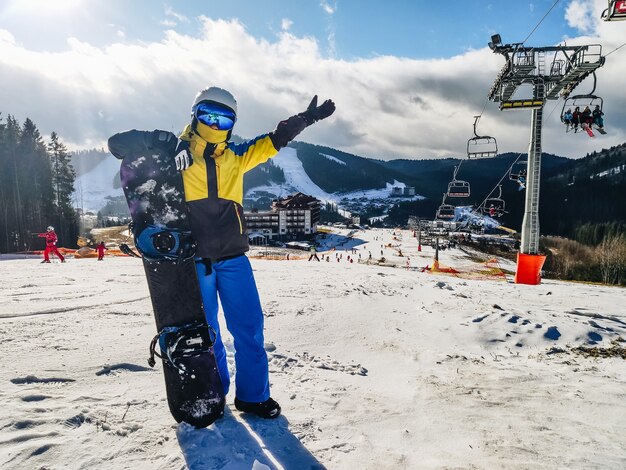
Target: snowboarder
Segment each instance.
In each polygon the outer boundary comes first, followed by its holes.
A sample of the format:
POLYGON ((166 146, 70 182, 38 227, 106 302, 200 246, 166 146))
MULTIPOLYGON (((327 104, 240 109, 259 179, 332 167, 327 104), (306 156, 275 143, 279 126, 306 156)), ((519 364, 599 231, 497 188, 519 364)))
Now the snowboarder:
POLYGON ((98 261, 103 260, 105 252, 105 250, 108 250, 108 248, 106 248, 104 242, 102 241, 97 245, 96 249, 98 253, 98 261))
POLYGON ((48 226, 45 233, 39 233, 37 237, 46 238, 46 247, 44 251, 44 259, 41 263, 50 263, 49 255, 51 252, 59 258, 62 263, 66 261, 63 256, 59 251, 56 246, 58 239, 53 226, 48 226))
POLYGON ((306 110, 279 123, 274 131, 236 145, 229 141, 237 118, 237 102, 229 91, 216 87, 209 87, 197 93, 191 108, 191 121, 178 138, 167 131, 141 132, 129 134, 123 146, 144 145, 146 141, 165 146, 183 177, 185 200, 187 204, 192 235, 197 242, 196 267, 207 321, 217 334, 214 350, 225 395, 231 385, 225 349, 221 338, 218 317, 218 295, 226 320, 227 326, 234 339, 236 371, 236 389, 235 406, 238 410, 251 413, 264 418, 275 418, 280 415, 281 409, 278 403, 270 397, 268 362, 264 346, 263 313, 251 265, 245 254, 249 249, 242 204, 244 174, 273 157, 307 127, 330 116, 336 108, 332 100, 327 100, 318 106, 316 95, 306 110))

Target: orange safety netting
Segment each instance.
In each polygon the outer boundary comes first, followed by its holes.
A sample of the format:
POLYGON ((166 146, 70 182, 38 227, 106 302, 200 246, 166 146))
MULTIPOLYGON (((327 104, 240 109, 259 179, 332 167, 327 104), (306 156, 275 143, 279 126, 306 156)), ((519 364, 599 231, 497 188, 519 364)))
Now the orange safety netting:
MULTIPOLYGON (((98 255, 96 251, 90 248, 86 247, 81 248, 77 250, 75 249, 69 249, 62 247, 57 248, 64 257, 69 255, 75 258, 97 258, 98 255)), ((125 257, 129 255, 127 255, 118 249, 109 249, 105 252, 105 256, 125 257)), ((26 254, 42 255, 43 257, 44 250, 34 250, 30 251, 20 252, 26 254)), ((50 255, 54 257, 54 253, 50 255)))
POLYGON ((469 265, 459 266, 454 268, 443 264, 436 260, 433 261, 433 265, 428 272, 434 273, 454 275, 456 277, 470 279, 483 279, 506 280, 506 276, 495 257, 482 263, 476 263, 469 265))

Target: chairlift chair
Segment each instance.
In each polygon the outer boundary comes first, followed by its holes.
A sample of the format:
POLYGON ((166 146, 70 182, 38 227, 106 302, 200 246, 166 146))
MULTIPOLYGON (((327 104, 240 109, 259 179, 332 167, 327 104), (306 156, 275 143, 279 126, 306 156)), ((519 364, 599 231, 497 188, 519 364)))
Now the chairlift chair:
POLYGON ((490 136, 479 136, 476 131, 476 127, 480 116, 475 116, 474 129, 474 136, 468 140, 467 147, 467 151, 468 159, 489 158, 497 157, 497 142, 495 138, 490 136))
POLYGON ((458 198, 470 197, 470 186, 469 182, 464 181, 460 180, 452 180, 448 185, 447 197, 458 198))
POLYGON ((514 163, 509 171, 509 179, 513 181, 520 182, 520 177, 526 176, 527 166, 527 161, 520 161, 515 163, 514 163))
POLYGON ((566 121, 564 116, 567 110, 574 111, 577 106, 581 113, 587 106, 592 112, 597 104, 601 112, 603 109, 603 100, 601 97, 591 94, 586 95, 577 95, 569 97, 563 101, 564 102, 561 113, 561 120, 566 126, 566 132, 573 130, 574 126, 566 121))
POLYGON ((484 213, 488 215, 498 217, 504 214, 505 210, 505 202, 502 198, 502 187, 503 186, 499 185, 499 193, 497 197, 490 198, 486 198, 482 208, 484 213))
POLYGON ((448 185, 447 196, 454 198, 462 198, 470 196, 470 186, 469 182, 457 179, 456 176, 460 168, 460 163, 459 166, 456 166, 454 172, 452 181, 448 185))
POLYGON ((626 20, 626 0, 608 0, 608 8, 602 12, 602 19, 606 21, 611 21, 626 20))
POLYGON ((444 193, 442 203, 439 207, 436 212, 436 219, 443 220, 452 220, 455 216, 455 206, 450 204, 446 204, 445 201, 446 197, 446 193, 444 193))

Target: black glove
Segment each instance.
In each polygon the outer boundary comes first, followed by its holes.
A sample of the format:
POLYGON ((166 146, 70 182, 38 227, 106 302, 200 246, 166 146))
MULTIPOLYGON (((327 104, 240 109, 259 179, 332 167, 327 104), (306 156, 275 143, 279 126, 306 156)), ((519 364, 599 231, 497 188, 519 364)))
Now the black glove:
POLYGON ((305 119, 307 126, 312 124, 318 121, 326 118, 333 114, 335 110, 335 105, 333 101, 329 99, 323 102, 321 106, 317 106, 318 95, 315 95, 309 105, 306 111, 298 115, 301 116, 305 119))
POLYGON ((284 147, 308 126, 331 115, 335 110, 335 103, 331 100, 326 100, 321 106, 317 106, 317 95, 315 95, 305 112, 300 113, 287 119, 279 123, 275 131, 271 132, 269 135, 275 148, 279 150, 284 147))

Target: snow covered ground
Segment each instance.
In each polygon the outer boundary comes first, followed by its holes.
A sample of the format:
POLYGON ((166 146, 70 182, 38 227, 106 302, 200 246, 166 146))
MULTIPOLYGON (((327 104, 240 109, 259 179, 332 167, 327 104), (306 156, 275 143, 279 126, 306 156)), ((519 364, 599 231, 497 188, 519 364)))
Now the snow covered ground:
MULTIPOLYGON (((330 262, 252 260, 266 318, 266 338, 273 395, 283 406, 283 416, 271 422, 239 414, 232 405, 234 394, 229 395, 226 416, 207 429, 197 430, 173 422, 165 401, 162 370, 147 367, 148 346, 155 330, 141 262, 130 258, 87 259, 44 265, 37 259, 0 257, 0 329, 2 348, 0 375, 0 468, 5 469, 276 469, 567 468, 626 469, 626 361, 620 357, 594 358, 573 352, 574 346, 608 347, 619 338, 626 338, 626 290, 618 288, 546 280, 539 286, 526 286, 495 279, 471 280, 401 268, 347 262, 347 256, 379 256, 381 245, 386 260, 403 267, 409 254, 412 267, 432 264, 433 249, 426 247, 419 254, 412 234, 373 230, 359 233, 338 248, 349 251, 328 253, 330 262)), ((460 250, 442 251, 441 262, 452 266, 469 264, 460 250)), ((232 342, 227 342, 233 369, 232 342)))

